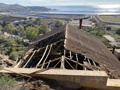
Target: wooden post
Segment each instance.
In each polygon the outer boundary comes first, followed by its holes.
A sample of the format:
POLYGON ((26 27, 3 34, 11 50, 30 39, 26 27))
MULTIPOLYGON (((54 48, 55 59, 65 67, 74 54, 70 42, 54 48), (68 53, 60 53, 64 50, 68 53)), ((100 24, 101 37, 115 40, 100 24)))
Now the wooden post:
POLYGON ((82 19, 79 19, 79 27, 81 30, 82 26, 82 19))
POLYGON ((91 65, 91 63, 89 59, 87 59, 89 64, 91 65))
POLYGON ((64 61, 65 57, 63 56, 62 55, 61 64, 61 69, 62 69, 66 68, 64 66, 64 61))
POLYGON ((72 54, 70 50, 70 58, 72 61, 72 54))
MULTIPOLYGON (((85 56, 83 63, 84 64, 85 64, 86 58, 85 56)), ((86 72, 87 69, 84 65, 84 69, 86 72)))
POLYGON ((96 63, 93 61, 94 66, 96 66, 96 63))
POLYGON ((51 62, 51 60, 49 60, 49 62, 47 66, 47 70, 51 62))
POLYGON ((114 55, 116 47, 116 46, 114 44, 112 52, 114 55))
POLYGON ((76 59, 78 63, 76 65, 76 69, 77 69, 79 61, 78 59, 78 55, 76 53, 76 59))

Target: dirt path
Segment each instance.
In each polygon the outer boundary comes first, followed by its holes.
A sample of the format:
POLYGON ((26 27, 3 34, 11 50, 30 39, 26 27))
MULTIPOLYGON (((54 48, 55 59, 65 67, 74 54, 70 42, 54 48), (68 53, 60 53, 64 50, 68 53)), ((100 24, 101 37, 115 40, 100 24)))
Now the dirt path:
POLYGON ((111 42, 110 44, 113 45, 118 46, 119 44, 120 43, 116 42, 115 38, 110 35, 105 35, 103 36, 111 42))

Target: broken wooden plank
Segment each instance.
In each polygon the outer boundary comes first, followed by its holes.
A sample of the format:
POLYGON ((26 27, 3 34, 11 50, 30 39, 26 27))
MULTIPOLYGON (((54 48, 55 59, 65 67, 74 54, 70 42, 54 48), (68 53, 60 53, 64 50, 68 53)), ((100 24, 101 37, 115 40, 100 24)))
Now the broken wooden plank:
POLYGON ((34 55, 36 51, 37 50, 35 50, 29 59, 23 67, 24 69, 30 61, 34 55))
POLYGON ((61 67, 59 68, 64 69, 65 68, 64 64, 65 58, 65 56, 62 56, 61 63, 61 67))
POLYGON ((50 48, 46 57, 43 62, 43 64, 41 68, 42 70, 43 68, 43 67, 51 51, 52 47, 52 45, 50 45, 50 48))
POLYGON ((48 45, 47 45, 42 57, 36 66, 36 69, 39 64, 40 64, 44 57, 48 49, 48 45))

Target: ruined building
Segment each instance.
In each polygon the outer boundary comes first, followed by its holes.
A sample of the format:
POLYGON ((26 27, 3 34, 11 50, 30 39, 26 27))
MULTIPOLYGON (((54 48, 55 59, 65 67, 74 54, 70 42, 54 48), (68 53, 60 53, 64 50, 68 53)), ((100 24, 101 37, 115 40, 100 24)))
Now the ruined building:
POLYGON ((96 88, 100 89, 119 90, 120 84, 118 79, 120 79, 120 63, 118 60, 107 48, 100 40, 84 31, 85 30, 77 29, 76 27, 69 25, 71 24, 66 24, 57 29, 50 32, 44 35, 38 37, 36 41, 32 44, 30 45, 28 49, 20 60, 18 60, 14 66, 16 72, 27 73, 33 73, 29 75, 43 77, 60 81, 67 82, 76 83, 77 87, 89 87, 96 88), (40 70, 44 70, 45 71, 40 71, 40 70), (21 70, 25 69, 24 70, 24 71, 21 70))

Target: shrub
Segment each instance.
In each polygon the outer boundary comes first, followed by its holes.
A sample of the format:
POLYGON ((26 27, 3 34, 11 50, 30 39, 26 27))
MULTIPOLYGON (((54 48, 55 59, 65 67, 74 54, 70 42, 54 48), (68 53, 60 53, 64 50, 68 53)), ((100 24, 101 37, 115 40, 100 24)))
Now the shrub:
POLYGON ((18 57, 18 53, 16 52, 14 52, 10 54, 9 59, 16 61, 18 57))
POLYGON ((0 74, 0 90, 13 90, 13 87, 16 86, 16 80, 9 75, 7 74, 0 74))
POLYGON ((55 27, 59 27, 62 26, 62 22, 60 20, 56 20, 55 23, 55 27))
POLYGON ((120 29, 117 29, 116 34, 120 35, 120 29))
POLYGON ((110 43, 110 41, 105 38, 100 39, 102 40, 102 41, 107 47, 111 46, 110 43))
POLYGON ((111 27, 107 27, 106 30, 110 31, 111 29, 111 27))

